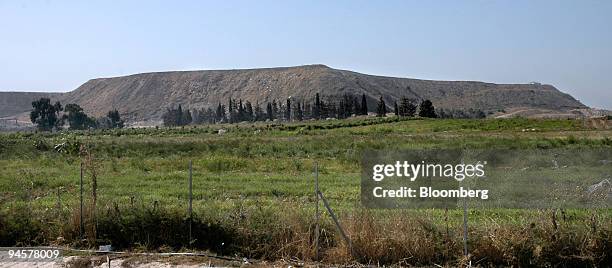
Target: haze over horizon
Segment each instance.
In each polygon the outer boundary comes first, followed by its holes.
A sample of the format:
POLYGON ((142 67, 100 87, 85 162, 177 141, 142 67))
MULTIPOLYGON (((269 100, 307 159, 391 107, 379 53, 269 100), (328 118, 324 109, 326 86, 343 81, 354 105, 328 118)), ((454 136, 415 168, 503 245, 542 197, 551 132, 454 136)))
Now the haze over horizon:
POLYGON ((491 1, 453 2, 362 1, 256 2, 243 1, 221 2, 178 1, 173 3, 152 1, 109 2, 47 1, 17 2, 0 1, 0 24, 0 35, 8 39, 0 43, 0 73, 0 91, 36 91, 59 92, 71 91, 90 79, 159 71, 259 68, 322 64, 335 68, 376 75, 438 80, 466 80, 499 83, 528 83, 534 81, 553 85, 589 106, 612 109, 612 35, 608 28, 611 23, 612 2, 596 1, 515 1, 511 2, 491 1))

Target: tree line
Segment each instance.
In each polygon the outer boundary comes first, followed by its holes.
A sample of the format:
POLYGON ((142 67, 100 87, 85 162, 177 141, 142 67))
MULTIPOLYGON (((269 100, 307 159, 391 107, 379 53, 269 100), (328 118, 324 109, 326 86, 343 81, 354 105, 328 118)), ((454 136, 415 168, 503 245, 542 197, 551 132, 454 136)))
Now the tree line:
POLYGON ((300 101, 293 98, 288 98, 283 102, 274 100, 263 105, 240 99, 235 99, 229 98, 227 104, 218 103, 215 109, 210 107, 206 109, 195 109, 193 110, 185 109, 179 104, 177 108, 168 108, 162 117, 165 126, 179 126, 191 124, 238 123, 236 122, 272 121, 276 120, 285 121, 298 121, 316 119, 314 120, 332 118, 340 119, 347 118, 353 115, 367 115, 368 111, 367 99, 364 93, 360 98, 350 94, 346 94, 338 98, 327 97, 324 101, 317 92, 313 101, 311 102, 300 101))
MULTIPOLYGON (((273 100, 262 105, 258 103, 229 98, 226 104, 218 103, 216 108, 186 109, 179 104, 177 108, 168 108, 162 116, 164 126, 182 126, 190 124, 208 124, 265 121, 296 121, 330 119, 328 118, 343 119, 353 116, 368 115, 369 110, 367 97, 364 93, 360 97, 349 94, 345 94, 341 96, 329 96, 322 98, 318 92, 311 101, 298 100, 294 98, 289 98, 284 101, 273 100)), ((434 118, 438 117, 431 100, 423 100, 418 106, 416 100, 402 97, 399 104, 395 101, 394 106, 395 115, 405 117, 412 117, 416 116, 434 118)), ((387 105, 381 95, 376 106, 376 116, 381 117, 387 116, 387 105)))
MULTIPOLYGON (((289 98, 284 101, 273 100, 262 106, 258 103, 229 98, 227 104, 218 103, 217 108, 185 109, 179 104, 177 108, 168 108, 162 116, 163 124, 167 126, 182 126, 192 124, 205 124, 268 121, 296 121, 330 119, 344 119, 352 116, 369 115, 368 100, 364 93, 360 97, 349 94, 345 94, 341 96, 329 96, 322 98, 318 92, 311 101, 298 100, 294 98, 289 98)), ((31 120, 40 131, 50 131, 54 129, 62 129, 66 123, 71 130, 123 128, 125 124, 119 113, 116 109, 109 111, 105 117, 95 118, 88 116, 78 104, 67 104, 64 108, 59 101, 52 104, 49 98, 42 98, 32 103, 31 120)), ((421 101, 404 97, 400 97, 399 102, 395 101, 392 106, 392 111, 396 116, 405 117, 450 118, 486 118, 484 111, 471 109, 467 110, 436 109, 431 101, 426 99, 421 101)), ((386 117, 390 112, 382 95, 378 100, 374 110, 376 117, 386 117)))
POLYGON ((49 131, 62 129, 67 121, 69 129, 74 130, 82 130, 96 128, 124 128, 124 122, 121 118, 119 113, 116 109, 109 111, 105 117, 95 118, 88 116, 78 104, 71 103, 66 105, 64 108, 59 101, 52 104, 50 98, 42 98, 32 102, 33 109, 30 114, 31 122, 35 124, 38 130, 43 131, 49 131))

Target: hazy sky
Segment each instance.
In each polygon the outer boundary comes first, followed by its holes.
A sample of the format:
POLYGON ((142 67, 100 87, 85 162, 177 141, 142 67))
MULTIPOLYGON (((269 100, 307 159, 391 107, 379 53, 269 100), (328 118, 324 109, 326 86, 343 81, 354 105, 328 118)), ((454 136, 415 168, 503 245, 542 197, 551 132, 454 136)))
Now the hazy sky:
POLYGON ((551 84, 591 106, 612 109, 612 1, 319 1, 24 1, 0 0, 0 91, 70 91, 92 78, 114 76, 153 71, 269 67, 322 63, 334 68, 347 69, 370 74, 442 80, 476 80, 501 83, 524 83, 535 81, 551 84))

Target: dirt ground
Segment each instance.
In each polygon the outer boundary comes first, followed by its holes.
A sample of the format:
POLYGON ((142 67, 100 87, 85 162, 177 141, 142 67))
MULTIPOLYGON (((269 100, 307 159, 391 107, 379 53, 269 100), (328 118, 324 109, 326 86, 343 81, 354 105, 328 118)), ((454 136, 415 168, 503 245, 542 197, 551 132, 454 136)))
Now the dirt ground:
POLYGON ((117 256, 88 256, 71 256, 62 258, 62 260, 57 262, 8 262, 0 263, 0 268, 10 267, 11 268, 25 268, 29 267, 52 268, 64 267, 71 268, 83 268, 87 267, 104 268, 138 268, 142 267, 159 268, 168 268, 172 267, 181 268, 204 267, 303 267, 315 267, 315 264, 307 264, 299 262, 285 261, 273 262, 257 261, 257 262, 245 260, 233 259, 223 259, 211 257, 199 256, 155 256, 133 255, 121 255, 117 256))

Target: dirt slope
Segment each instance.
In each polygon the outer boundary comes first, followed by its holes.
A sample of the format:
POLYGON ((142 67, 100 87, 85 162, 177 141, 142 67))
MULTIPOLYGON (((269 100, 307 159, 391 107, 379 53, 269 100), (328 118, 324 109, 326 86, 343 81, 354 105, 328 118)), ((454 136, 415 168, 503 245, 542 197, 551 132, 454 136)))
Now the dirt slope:
POLYGON ((34 100, 44 97, 55 99, 59 98, 61 95, 61 93, 28 92, 0 92, 0 118, 9 117, 14 117, 17 115, 25 113, 29 113, 32 107, 31 103, 34 100))
MULTIPOLYGON (((273 99, 283 101, 289 97, 300 100, 312 100, 317 92, 324 96, 350 93, 358 95, 365 94, 369 99, 368 105, 373 110, 377 100, 382 94, 389 105, 402 96, 419 99, 431 99, 436 107, 459 109, 480 109, 486 111, 494 111, 516 107, 523 107, 554 110, 567 110, 587 107, 569 95, 562 93, 552 86, 535 84, 497 84, 467 81, 437 81, 367 75, 349 71, 333 69, 323 65, 308 65, 295 67, 231 70, 190 71, 147 73, 119 77, 92 79, 73 91, 61 96, 62 103, 78 103, 89 113, 98 116, 104 115, 108 110, 116 108, 131 121, 143 121, 158 120, 166 108, 180 104, 190 109, 215 106, 220 102, 225 103, 231 98, 239 98, 263 105, 273 99)), ((25 110, 28 106, 10 109, 10 111, 25 110)), ((1 111, 6 115, 9 111, 1 111)))

